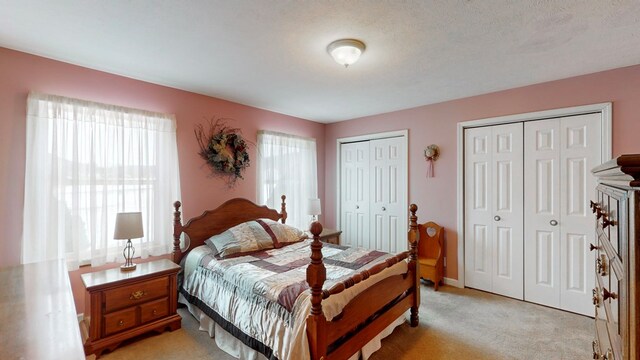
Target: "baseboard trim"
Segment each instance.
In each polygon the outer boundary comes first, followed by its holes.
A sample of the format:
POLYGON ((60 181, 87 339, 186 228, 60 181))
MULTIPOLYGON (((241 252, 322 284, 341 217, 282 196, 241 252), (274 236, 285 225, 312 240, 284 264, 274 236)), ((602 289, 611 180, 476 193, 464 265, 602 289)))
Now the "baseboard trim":
POLYGON ((443 280, 444 282, 444 284, 460 288, 464 288, 463 287, 459 281, 458 279, 454 279, 445 277, 443 280))

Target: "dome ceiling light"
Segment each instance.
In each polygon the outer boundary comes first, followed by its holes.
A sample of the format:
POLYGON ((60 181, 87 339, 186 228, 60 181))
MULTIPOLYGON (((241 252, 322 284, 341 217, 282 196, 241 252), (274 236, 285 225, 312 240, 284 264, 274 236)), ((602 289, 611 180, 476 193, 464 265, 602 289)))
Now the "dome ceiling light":
POLYGON ((358 60, 360 56, 364 51, 366 47, 364 43, 358 40, 352 39, 341 39, 333 42, 328 45, 327 51, 333 58, 337 63, 345 66, 345 68, 354 63, 358 60))

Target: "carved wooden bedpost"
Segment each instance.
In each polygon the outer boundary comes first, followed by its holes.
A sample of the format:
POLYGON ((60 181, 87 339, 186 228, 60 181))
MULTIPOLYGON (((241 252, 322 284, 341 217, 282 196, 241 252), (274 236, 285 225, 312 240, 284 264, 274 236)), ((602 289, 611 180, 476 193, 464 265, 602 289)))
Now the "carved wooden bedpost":
POLYGON ((307 319, 307 331, 312 359, 321 360, 326 356, 327 348, 327 327, 326 319, 322 310, 322 303, 323 294, 322 290, 324 282, 326 279, 326 269, 322 260, 322 243, 318 238, 323 229, 321 224, 317 221, 312 223, 310 230, 313 235, 313 241, 311 245, 311 262, 307 268, 307 281, 311 289, 311 311, 310 315, 307 319))
POLYGON ((414 273, 416 278, 415 283, 415 287, 413 297, 413 304, 411 308, 410 323, 412 327, 418 326, 419 322, 419 313, 418 311, 420 303, 420 278, 419 269, 417 265, 417 249, 419 238, 419 233, 416 213, 418 208, 416 204, 411 204, 409 209, 411 213, 410 218, 410 228, 408 236, 408 240, 410 244, 409 266, 409 271, 414 273))
POLYGON ((281 203, 281 216, 282 214, 281 222, 284 224, 286 221, 287 217, 286 204, 285 199, 286 201, 286 197, 287 196, 283 195, 281 197, 282 202, 281 203))
POLYGON ((178 265, 180 261, 181 250, 180 245, 180 236, 182 232, 181 213, 180 211, 181 203, 179 200, 174 203, 174 233, 173 235, 174 239, 173 243, 172 260, 178 265))

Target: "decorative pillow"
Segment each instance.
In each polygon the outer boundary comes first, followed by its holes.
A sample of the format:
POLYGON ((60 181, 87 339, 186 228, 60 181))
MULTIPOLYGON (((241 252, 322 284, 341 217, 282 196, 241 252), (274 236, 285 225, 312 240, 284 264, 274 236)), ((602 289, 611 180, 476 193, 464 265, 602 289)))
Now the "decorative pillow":
POLYGON ((263 226, 256 221, 249 221, 235 226, 217 235, 215 235, 204 241, 213 251, 213 255, 219 258, 226 258, 233 255, 238 256, 247 253, 274 248, 274 243, 272 238, 265 230, 263 226))
POLYGON ((262 219, 258 222, 263 222, 270 229, 273 234, 274 240, 274 247, 277 248, 281 247, 290 243, 299 242, 309 237, 304 231, 289 225, 283 224, 279 222, 268 219, 262 219))
POLYGON ((213 251, 213 255, 219 258, 225 258, 239 256, 257 251, 275 248, 279 248, 287 244, 300 241, 306 239, 307 235, 302 231, 294 227, 287 225, 268 219, 260 219, 258 220, 245 222, 235 226, 227 230, 222 233, 209 238, 205 242, 213 251))

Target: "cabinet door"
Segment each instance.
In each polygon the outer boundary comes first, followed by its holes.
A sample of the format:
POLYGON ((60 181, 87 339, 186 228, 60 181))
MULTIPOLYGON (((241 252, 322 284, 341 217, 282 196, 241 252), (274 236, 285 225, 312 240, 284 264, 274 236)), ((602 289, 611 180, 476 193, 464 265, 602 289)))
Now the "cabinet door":
POLYGON ((363 142, 351 143, 341 145, 341 190, 340 194, 341 198, 341 218, 342 238, 344 245, 372 248, 373 244, 370 243, 369 226, 369 141, 363 142))
POLYGON ((371 237, 374 244, 369 248, 394 253, 406 250, 408 246, 406 238, 407 226, 402 219, 407 210, 407 203, 402 188, 406 182, 406 169, 404 169, 404 161, 402 157, 403 152, 401 148, 403 142, 402 138, 370 140, 370 197, 370 205, 371 237))

